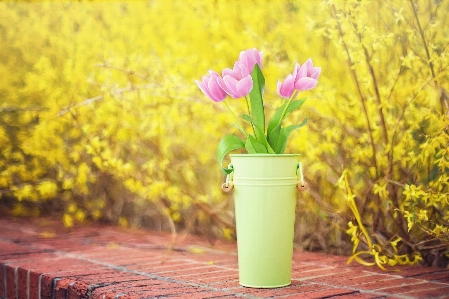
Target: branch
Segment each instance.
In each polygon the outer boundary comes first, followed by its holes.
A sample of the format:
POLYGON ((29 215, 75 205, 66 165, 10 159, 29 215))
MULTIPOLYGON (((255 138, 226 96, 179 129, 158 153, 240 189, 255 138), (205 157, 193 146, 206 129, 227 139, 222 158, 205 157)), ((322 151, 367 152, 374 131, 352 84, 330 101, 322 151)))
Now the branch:
MULTIPOLYGON (((376 175, 378 172, 378 167, 376 157, 376 150, 372 132, 372 129, 364 97, 358 80, 355 71, 352 67, 353 63, 352 59, 351 59, 349 50, 346 44, 343 39, 344 34, 338 19, 336 18, 340 37, 344 48, 347 55, 347 60, 349 64, 349 68, 354 81, 355 81, 358 93, 359 94, 363 110, 366 120, 369 134, 370 142, 373 154, 373 163, 376 170, 376 175)), ((335 19, 336 13, 335 6, 332 7, 335 19)))
MULTIPOLYGON (((100 95, 86 100, 77 104, 74 104, 67 107, 60 111, 57 115, 57 116, 61 116, 69 112, 71 108, 77 108, 90 104, 99 100, 102 100, 104 97, 104 95, 100 95)), ((150 84, 146 85, 134 87, 131 87, 118 89, 110 93, 110 95, 114 96, 115 95, 119 95, 128 92, 130 92, 138 90, 146 89, 156 86, 153 84, 150 84)))
POLYGON ((4 107, 0 108, 0 113, 5 112, 21 111, 19 112, 28 111, 36 111, 40 112, 41 111, 46 111, 50 109, 46 107, 35 106, 33 107, 17 107, 7 106, 9 107, 4 107))

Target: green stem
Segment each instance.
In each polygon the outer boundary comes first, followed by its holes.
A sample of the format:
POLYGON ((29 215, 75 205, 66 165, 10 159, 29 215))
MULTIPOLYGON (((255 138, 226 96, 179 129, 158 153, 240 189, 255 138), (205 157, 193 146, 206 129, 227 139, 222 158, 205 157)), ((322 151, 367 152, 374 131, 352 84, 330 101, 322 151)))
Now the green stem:
MULTIPOLYGON (((247 108, 248 114, 251 118, 252 117, 250 111, 249 105, 248 98, 249 97, 245 96, 245 100, 247 108)), ((255 137, 257 138, 256 135, 256 131, 253 123, 251 123, 252 129, 255 137)))
POLYGON ((282 123, 283 120, 289 106, 291 102, 296 96, 298 94, 299 90, 295 90, 289 99, 287 104, 283 111, 282 115, 281 116, 278 124, 282 123))
POLYGON ((243 127, 240 122, 236 116, 230 108, 226 102, 227 101, 223 101, 223 102, 228 110, 232 115, 236 121, 237 125, 240 129, 246 136, 247 138, 248 136, 248 135, 244 129, 243 128, 243 127))

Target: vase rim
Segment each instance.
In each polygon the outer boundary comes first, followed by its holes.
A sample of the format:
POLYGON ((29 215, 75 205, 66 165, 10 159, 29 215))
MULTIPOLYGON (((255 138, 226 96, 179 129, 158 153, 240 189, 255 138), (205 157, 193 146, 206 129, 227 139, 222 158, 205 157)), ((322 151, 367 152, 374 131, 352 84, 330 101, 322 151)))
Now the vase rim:
POLYGON ((299 154, 231 154, 228 156, 233 157, 285 157, 302 156, 299 154))

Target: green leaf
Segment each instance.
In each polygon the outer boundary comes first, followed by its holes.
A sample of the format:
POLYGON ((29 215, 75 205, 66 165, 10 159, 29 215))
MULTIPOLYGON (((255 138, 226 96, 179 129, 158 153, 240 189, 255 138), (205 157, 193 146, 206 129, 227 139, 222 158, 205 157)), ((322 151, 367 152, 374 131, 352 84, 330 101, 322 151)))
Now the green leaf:
MULTIPOLYGON (((224 137, 223 137, 219 143, 217 153, 217 158, 220 165, 221 166, 222 166, 223 160, 226 155, 230 152, 237 149, 244 148, 245 148, 245 143, 238 137, 234 135, 228 135, 224 137)), ((231 173, 232 169, 222 167, 224 172, 227 174, 231 173)))
POLYGON ((262 130, 262 132, 265 132, 265 118, 263 102, 263 92, 265 84, 265 80, 261 70, 258 64, 256 63, 252 71, 251 75, 253 82, 253 87, 249 95, 250 97, 251 111, 254 121, 255 125, 259 126, 262 130))
POLYGON ((289 107, 288 107, 283 119, 281 121, 280 119, 282 115, 284 109, 288 102, 286 102, 279 108, 276 111, 273 115, 269 122, 267 131, 268 133, 268 137, 270 136, 271 132, 275 129, 277 125, 282 123, 282 122, 291 112, 299 109, 302 105, 305 102, 306 98, 302 98, 304 99, 295 100, 290 103, 289 107))
POLYGON ((242 118, 247 121, 254 125, 256 132, 256 136, 257 136, 256 140, 261 144, 264 145, 265 149, 268 150, 268 153, 275 154, 274 150, 272 148, 268 142, 267 138, 262 130, 258 125, 254 123, 253 119, 249 116, 245 114, 241 114, 242 118))
POLYGON ((279 153, 276 151, 276 147, 278 143, 280 137, 281 125, 282 124, 278 124, 269 134, 268 137, 268 141, 271 147, 274 149, 275 153, 279 153))
POLYGON ((277 154, 282 154, 285 150, 287 142, 288 139, 291 133, 296 129, 300 128, 306 124, 307 124, 309 118, 308 117, 301 123, 296 125, 292 125, 285 127, 280 130, 279 137, 277 143, 273 148, 277 154))
POLYGON ((245 144, 245 148, 246 148, 249 154, 263 153, 267 153, 267 148, 262 144, 255 139, 252 135, 248 135, 248 137, 245 144))

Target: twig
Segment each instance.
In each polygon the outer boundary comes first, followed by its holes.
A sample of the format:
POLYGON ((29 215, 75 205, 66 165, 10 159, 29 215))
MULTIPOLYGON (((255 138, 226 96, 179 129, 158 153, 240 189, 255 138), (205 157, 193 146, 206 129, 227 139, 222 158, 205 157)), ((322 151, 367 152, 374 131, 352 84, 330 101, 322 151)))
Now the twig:
MULTIPOLYGON (((101 100, 103 99, 105 95, 100 95, 86 100, 77 104, 72 105, 67 107, 59 112, 57 115, 58 117, 63 115, 69 112, 71 108, 78 108, 92 103, 96 101, 101 100)), ((141 86, 134 87, 130 87, 118 89, 110 93, 110 95, 119 95, 124 93, 129 92, 145 89, 148 89, 156 86, 153 84, 150 84, 141 86)))
MULTIPOLYGON (((376 175, 378 172, 378 168, 376 156, 377 156, 376 151, 371 125, 368 112, 363 94, 358 80, 357 81, 357 76, 354 69, 352 68, 353 62, 351 58, 349 50, 343 38, 344 36, 340 23, 336 18, 340 37, 344 48, 347 55, 347 59, 350 66, 350 71, 354 81, 355 81, 358 93, 359 94, 363 110, 366 120, 369 134, 370 142, 373 154, 373 163, 376 170, 376 175)), ((335 6, 332 6, 333 11, 334 15, 334 19, 336 16, 336 11, 335 6)))
POLYGON ((35 107, 17 107, 7 106, 9 107, 4 107, 0 108, 0 113, 4 112, 23 111, 46 111, 50 109, 46 107, 33 106, 35 107))
MULTIPOLYGON (((438 87, 438 83, 436 79, 433 62, 431 60, 429 48, 425 37, 424 35, 424 31, 421 26, 417 12, 416 8, 412 0, 410 0, 410 2, 418 27, 423 43, 424 48, 426 53, 428 66, 429 66, 432 76, 434 80, 435 86, 438 87)), ((443 114, 444 112, 444 105, 441 99, 441 107, 443 114)))
POLYGON ((404 188, 405 186, 406 185, 399 182, 386 178, 385 181, 392 184, 399 186, 404 188))

